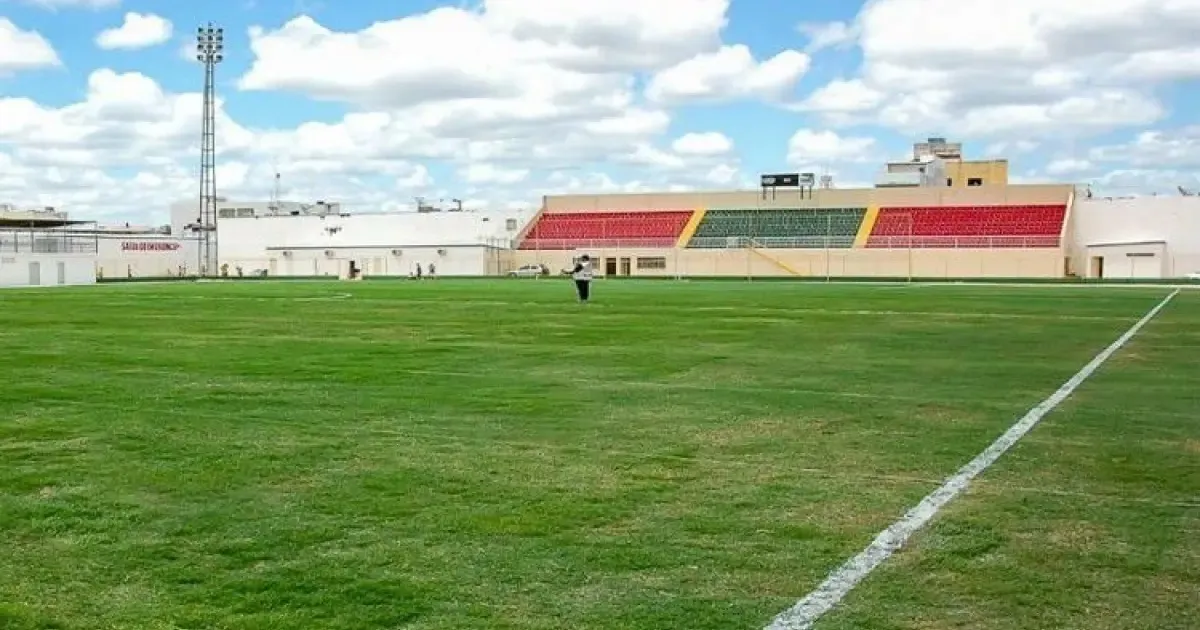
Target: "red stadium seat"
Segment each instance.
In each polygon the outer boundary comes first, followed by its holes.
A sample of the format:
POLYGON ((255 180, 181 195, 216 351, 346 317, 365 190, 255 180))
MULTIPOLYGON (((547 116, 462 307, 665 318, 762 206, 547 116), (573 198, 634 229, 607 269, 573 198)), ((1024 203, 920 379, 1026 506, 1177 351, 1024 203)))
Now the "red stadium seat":
POLYGON ((1058 247, 1066 212, 1066 205, 1049 205, 981 206, 957 207, 900 207, 882 208, 867 242, 867 248, 1009 248, 1058 247))
POLYGON ((692 214, 691 210, 679 211, 641 211, 554 213, 543 214, 534 226, 527 233, 519 248, 525 250, 537 249, 550 250, 561 250, 594 247, 650 247, 657 248, 674 246, 692 214))

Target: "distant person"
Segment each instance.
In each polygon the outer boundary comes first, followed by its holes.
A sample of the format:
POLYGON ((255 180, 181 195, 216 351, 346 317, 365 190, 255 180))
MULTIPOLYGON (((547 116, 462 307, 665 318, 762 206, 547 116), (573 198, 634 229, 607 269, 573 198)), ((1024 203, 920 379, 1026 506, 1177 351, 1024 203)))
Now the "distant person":
POLYGON ((590 296, 590 284, 593 279, 593 267, 589 256, 585 254, 580 257, 572 270, 563 270, 564 275, 571 275, 574 281, 577 291, 579 301, 583 304, 588 304, 590 296))
POLYGON ((417 262, 415 270, 416 279, 421 280, 423 276, 423 270, 421 264, 417 262))
POLYGON ((434 279, 436 275, 436 268, 434 263, 430 263, 428 267, 428 276, 430 279, 434 279))

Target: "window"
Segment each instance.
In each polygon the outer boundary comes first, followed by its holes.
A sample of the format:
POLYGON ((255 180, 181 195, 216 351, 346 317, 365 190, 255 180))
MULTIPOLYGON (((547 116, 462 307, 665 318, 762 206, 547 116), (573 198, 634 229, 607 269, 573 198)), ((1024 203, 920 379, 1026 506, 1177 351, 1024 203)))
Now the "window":
POLYGON ((244 218, 250 217, 251 218, 255 216, 254 208, 238 208, 236 211, 236 216, 244 218))
POLYGON ((952 187, 953 185, 953 178, 947 178, 946 183, 946 184, 948 187, 952 187))
POLYGON ((968 178, 967 182, 967 186, 973 187, 982 186, 983 184, 983 178, 968 178))
POLYGON ((221 208, 218 212, 218 218, 233 218, 235 215, 235 209, 231 208, 221 208))
POLYGON ((650 257, 644 258, 638 257, 636 265, 638 270, 666 270, 666 257, 650 257))

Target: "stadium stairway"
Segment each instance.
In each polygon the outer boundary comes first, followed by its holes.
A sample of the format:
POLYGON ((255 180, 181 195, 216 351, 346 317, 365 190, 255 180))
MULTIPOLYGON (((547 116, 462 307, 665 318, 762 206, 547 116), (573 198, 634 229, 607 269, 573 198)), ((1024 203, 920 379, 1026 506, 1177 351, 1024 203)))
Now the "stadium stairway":
POLYGON ((853 246, 867 208, 834 208, 806 209, 734 209, 708 210, 688 244, 688 248, 712 248, 743 247, 749 244, 764 248, 849 248, 853 246))
POLYGON ((893 207, 881 209, 866 242, 867 248, 1042 248, 1059 246, 1066 215, 1066 204, 1044 205, 946 207, 893 207))
POLYGON ((542 214, 520 243, 519 250, 564 250, 593 247, 632 247, 669 248, 675 246, 693 214, 692 210, 676 211, 634 211, 600 212, 550 213, 542 214))
POLYGON ((776 257, 769 254, 761 248, 753 245, 750 249, 755 254, 761 258, 771 263, 788 274, 796 276, 805 275, 776 257))

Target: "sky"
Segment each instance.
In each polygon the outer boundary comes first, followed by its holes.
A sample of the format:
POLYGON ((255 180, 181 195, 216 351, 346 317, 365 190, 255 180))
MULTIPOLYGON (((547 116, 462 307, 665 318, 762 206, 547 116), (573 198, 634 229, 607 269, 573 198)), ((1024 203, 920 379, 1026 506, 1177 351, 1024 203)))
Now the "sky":
POLYGON ((217 69, 217 186, 222 197, 268 200, 278 172, 283 199, 341 201, 349 211, 372 212, 412 208, 415 198, 463 200, 468 208, 535 208, 546 193, 752 188, 761 173, 798 171, 832 175, 838 188, 871 185, 887 160, 907 158, 913 142, 934 135, 965 142, 967 157, 1011 159, 1012 182, 1076 182, 1108 194, 1173 193, 1177 184, 1200 189, 1200 0, 597 0, 526 0, 347 2, 316 0, 0 0, 0 201, 23 207, 55 206, 80 218, 165 224, 170 203, 199 197, 202 67, 195 59, 195 28, 210 22, 225 29, 226 57, 217 69))

